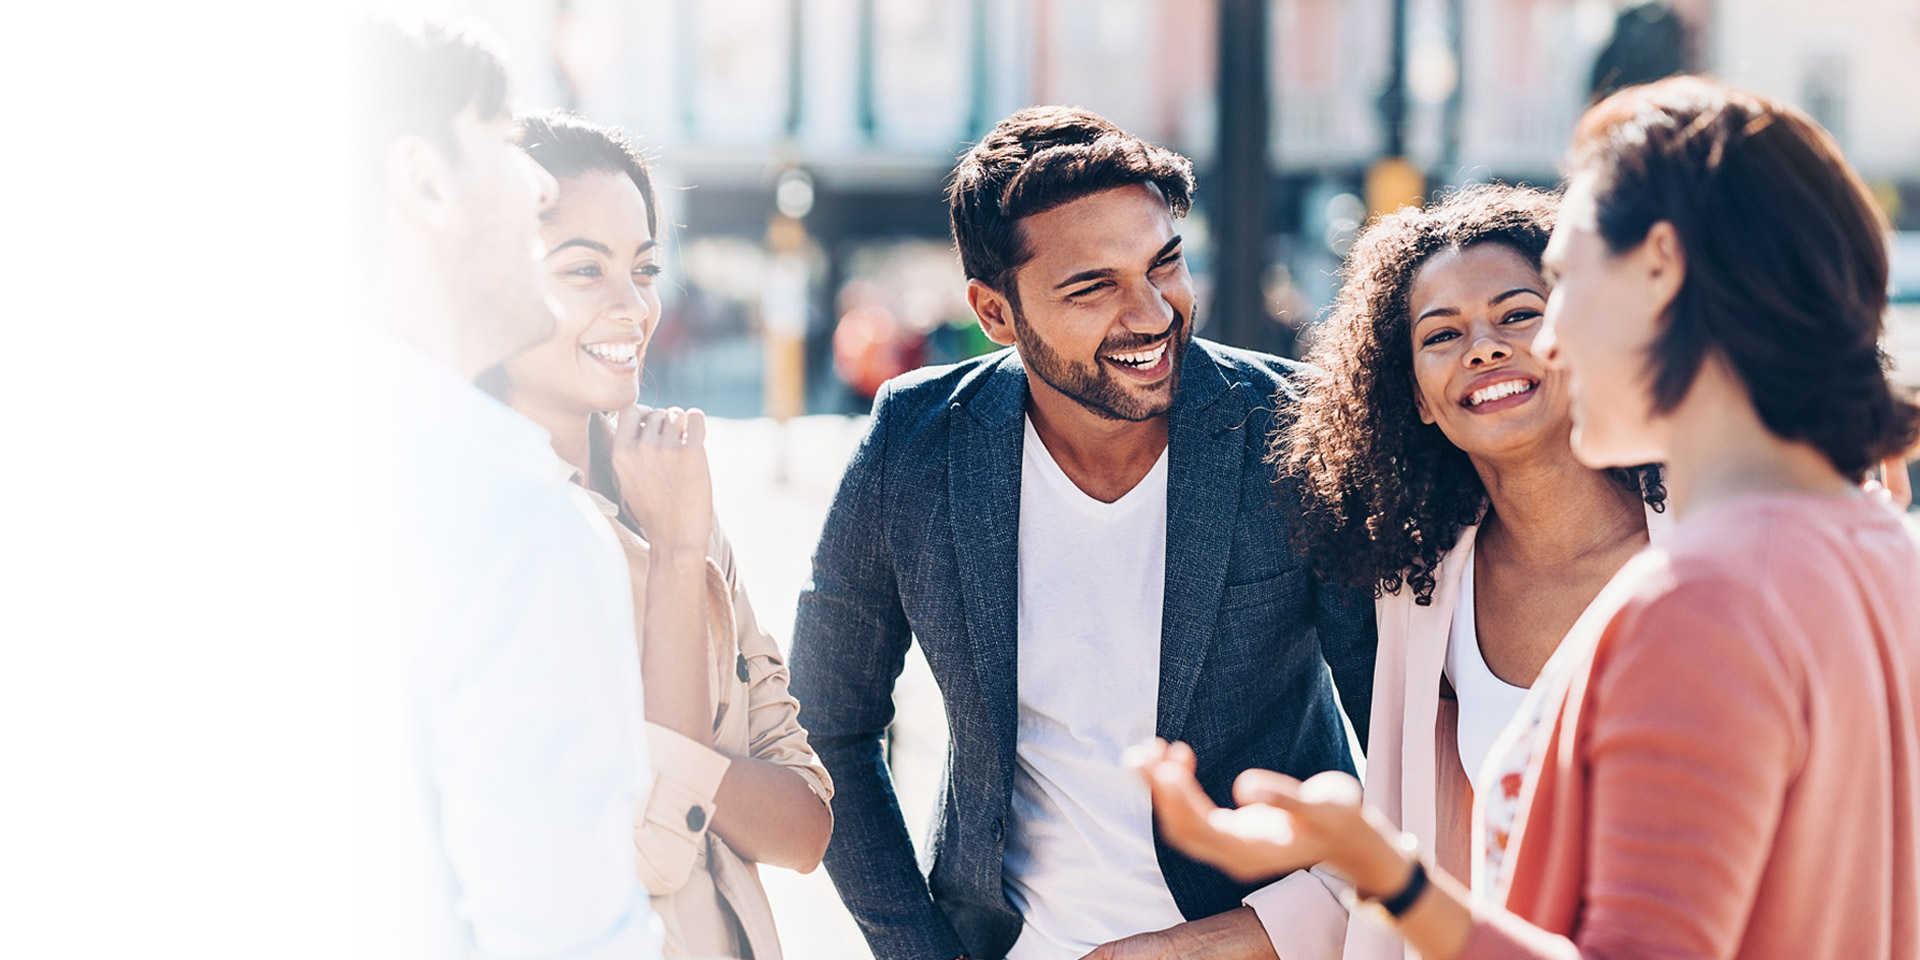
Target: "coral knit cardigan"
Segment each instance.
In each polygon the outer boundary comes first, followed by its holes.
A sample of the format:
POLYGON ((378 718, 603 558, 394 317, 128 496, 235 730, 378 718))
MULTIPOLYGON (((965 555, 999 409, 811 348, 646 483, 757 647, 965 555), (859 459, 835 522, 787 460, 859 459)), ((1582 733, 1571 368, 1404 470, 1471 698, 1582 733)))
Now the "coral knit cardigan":
POLYGON ((1704 506, 1680 521, 1671 540, 1636 557, 1595 601, 1542 675, 1544 704, 1511 848, 1504 910, 1478 906, 1465 958, 1725 958, 1837 960, 1920 957, 1920 535, 1888 509, 1863 497, 1767 493, 1704 506))

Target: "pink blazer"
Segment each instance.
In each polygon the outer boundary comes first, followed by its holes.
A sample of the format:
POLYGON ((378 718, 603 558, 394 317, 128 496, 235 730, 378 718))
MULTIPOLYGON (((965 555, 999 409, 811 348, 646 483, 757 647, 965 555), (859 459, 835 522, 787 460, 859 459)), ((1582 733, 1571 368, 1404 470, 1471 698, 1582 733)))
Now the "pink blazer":
MULTIPOLYGON (((1467 877, 1472 789, 1456 750, 1457 705, 1438 696, 1464 559, 1478 528, 1468 527, 1437 568, 1431 605, 1418 606, 1410 589, 1383 595, 1375 602, 1379 640, 1375 666, 1369 749, 1364 765, 1363 782, 1367 801, 1432 851, 1438 864, 1455 876, 1467 877)), ((1338 894, 1342 882, 1319 869, 1294 873, 1245 899, 1257 912, 1281 960, 1400 960, 1413 955, 1399 936, 1360 917, 1350 917, 1338 894)))

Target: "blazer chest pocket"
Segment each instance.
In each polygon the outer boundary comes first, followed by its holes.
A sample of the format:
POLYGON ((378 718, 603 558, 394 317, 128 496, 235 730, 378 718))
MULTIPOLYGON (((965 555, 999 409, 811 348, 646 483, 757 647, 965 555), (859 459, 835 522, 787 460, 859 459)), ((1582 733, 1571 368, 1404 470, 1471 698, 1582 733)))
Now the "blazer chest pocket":
POLYGON ((1285 592, 1293 588, 1291 580, 1295 571, 1291 568, 1269 576, 1247 582, 1227 585, 1224 589, 1219 609, 1222 614, 1230 612, 1278 602, 1285 592))

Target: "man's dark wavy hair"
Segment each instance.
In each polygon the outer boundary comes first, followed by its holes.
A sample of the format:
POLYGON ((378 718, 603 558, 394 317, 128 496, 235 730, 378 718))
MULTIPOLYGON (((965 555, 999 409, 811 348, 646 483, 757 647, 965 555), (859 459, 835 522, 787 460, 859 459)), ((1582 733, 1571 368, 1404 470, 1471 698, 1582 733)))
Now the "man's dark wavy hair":
POLYGON ((1023 109, 1005 118, 960 158, 947 189, 954 240, 966 275, 1018 302, 1012 275, 1033 256, 1018 225, 1020 220, 1101 191, 1137 183, 1155 184, 1175 218, 1186 216, 1191 207, 1194 182, 1191 162, 1177 153, 1136 138, 1093 112, 1077 107, 1039 106, 1023 109))
MULTIPOLYGON (((1278 468, 1278 480, 1298 483, 1304 511, 1294 541, 1322 577, 1354 587, 1395 594, 1404 586, 1412 590, 1417 604, 1430 605, 1439 561, 1457 542, 1464 528, 1482 521, 1489 504, 1485 487, 1466 454, 1448 440, 1437 425, 1421 422, 1415 397, 1409 289, 1419 268, 1437 253, 1494 243, 1510 248, 1539 270, 1560 200, 1556 195, 1531 188, 1486 184, 1461 190, 1432 208, 1407 208, 1378 218, 1355 242, 1342 271, 1344 282, 1329 316, 1319 326, 1306 359, 1316 370, 1295 415, 1277 427, 1267 459, 1278 468)), ((1645 466, 1608 472, 1658 511, 1664 508, 1666 493, 1658 467, 1645 466)))

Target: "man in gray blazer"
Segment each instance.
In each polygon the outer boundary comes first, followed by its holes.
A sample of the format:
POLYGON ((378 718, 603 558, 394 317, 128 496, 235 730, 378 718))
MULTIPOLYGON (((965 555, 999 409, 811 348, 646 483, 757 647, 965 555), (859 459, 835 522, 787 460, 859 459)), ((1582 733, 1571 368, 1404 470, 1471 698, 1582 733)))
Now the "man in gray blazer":
POLYGON ((791 680, 814 744, 836 783, 836 829, 824 862, 879 960, 1076 960, 1080 957, 1272 957, 1261 919, 1240 902, 1251 889, 1160 844, 1145 787, 1120 761, 1123 748, 1153 735, 1191 743, 1204 789, 1224 803, 1239 772, 1257 766, 1301 776, 1352 767, 1333 687, 1364 739, 1375 641, 1371 599, 1322 586, 1288 543, 1298 497, 1263 465, 1269 432, 1296 398, 1298 364, 1193 338, 1195 297, 1175 223, 1190 207, 1191 163, 1082 110, 1044 106, 1011 115, 960 160, 948 197, 972 307, 988 337, 1014 349, 898 378, 879 391, 869 432, 850 462, 815 555, 813 582, 799 600, 791 680), (916 636, 942 691, 952 742, 924 871, 915 858, 883 755, 894 683, 916 636))

